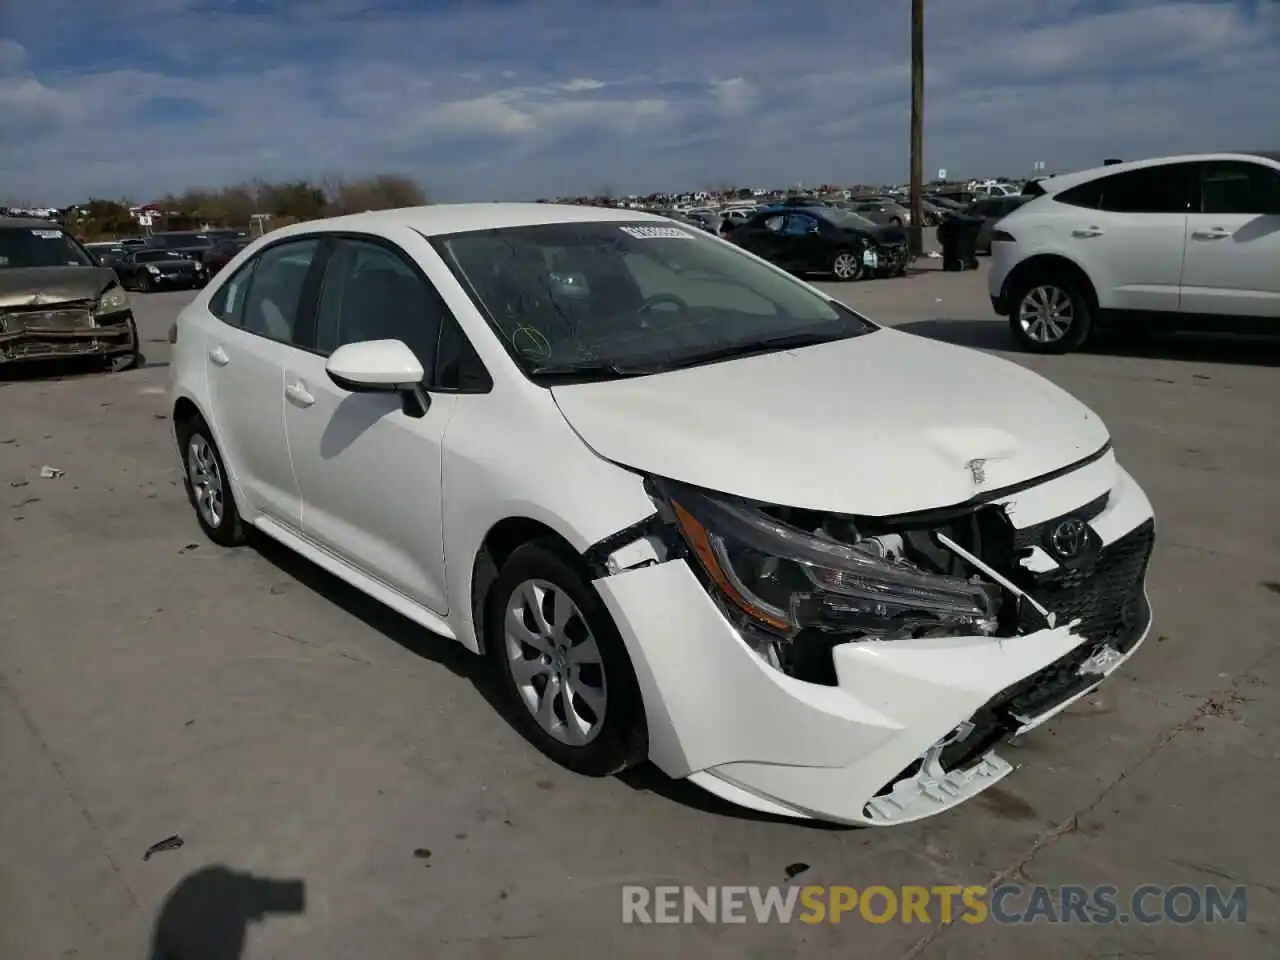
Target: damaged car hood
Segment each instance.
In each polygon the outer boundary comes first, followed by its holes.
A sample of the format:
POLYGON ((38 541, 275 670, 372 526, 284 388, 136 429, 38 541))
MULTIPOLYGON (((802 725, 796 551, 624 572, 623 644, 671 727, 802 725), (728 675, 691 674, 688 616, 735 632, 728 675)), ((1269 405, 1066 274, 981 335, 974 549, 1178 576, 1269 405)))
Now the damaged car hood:
POLYGON ((96 300, 109 287, 118 281, 113 269, 105 267, 75 266, 0 269, 0 309, 57 304, 70 301, 96 300))
POLYGON ((976 496, 1060 470, 1101 450, 1110 440, 1105 424, 1082 403, 1040 376, 1016 364, 976 351, 886 329, 847 340, 641 377, 552 387, 551 392, 568 423, 598 455, 622 465, 713 490, 774 504, 849 514, 887 516, 960 504, 976 496))

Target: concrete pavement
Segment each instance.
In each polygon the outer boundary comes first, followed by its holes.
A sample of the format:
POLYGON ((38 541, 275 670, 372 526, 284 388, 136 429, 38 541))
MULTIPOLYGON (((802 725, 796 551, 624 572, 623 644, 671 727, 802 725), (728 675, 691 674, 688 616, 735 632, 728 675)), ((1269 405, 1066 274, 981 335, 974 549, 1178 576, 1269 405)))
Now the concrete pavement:
MULTIPOLYGON (((164 400, 165 329, 186 294, 134 297, 150 365, 125 374, 0 382, 0 873, 0 958, 143 958, 167 896, 171 916, 214 903, 221 920, 203 925, 211 956, 255 958, 561 957, 605 947, 613 957, 968 957, 1275 956, 1280 938, 1280 844, 1269 817, 1280 804, 1277 686, 1280 681, 1280 452, 1276 447, 1280 344, 1150 339, 1053 359, 1010 354, 1077 394, 1109 421, 1121 459, 1152 496, 1161 526, 1150 586, 1157 623, 1131 666, 1093 697, 1003 755, 1023 767, 975 802, 922 824, 881 831, 838 829, 753 818, 644 769, 623 779, 582 780, 550 764, 514 733, 491 703, 480 664, 275 547, 221 551, 203 539, 183 495, 164 400), (621 884, 777 884, 802 865, 795 882, 865 885, 1025 883, 1249 885, 1247 924, 998 927, 891 924, 621 926, 621 884), (143 860, 149 846, 174 835, 183 845, 143 860), (59 479, 40 479, 44 465, 65 471, 59 479)), ((907 278, 831 287, 872 317, 920 334, 1004 353, 1010 344, 986 302, 982 274, 927 271, 907 278)))

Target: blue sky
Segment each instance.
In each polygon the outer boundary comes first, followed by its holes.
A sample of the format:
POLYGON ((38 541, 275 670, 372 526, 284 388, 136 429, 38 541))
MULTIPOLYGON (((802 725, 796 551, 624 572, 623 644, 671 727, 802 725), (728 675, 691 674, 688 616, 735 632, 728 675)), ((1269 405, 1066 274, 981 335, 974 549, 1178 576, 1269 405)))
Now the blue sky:
MULTIPOLYGON (((142 199, 193 184, 389 171, 412 174, 438 199, 526 198, 609 188, 619 193, 712 186, 899 181, 907 175, 909 99, 909 1, 901 0, 224 0, 0 0, 0 203, 63 203, 91 194, 142 199)), ((1196 149, 1280 147, 1280 1, 1253 0, 927 0, 926 172, 968 176, 1027 174, 1038 159, 1059 170, 1095 165, 1108 156, 1131 157, 1196 149)))

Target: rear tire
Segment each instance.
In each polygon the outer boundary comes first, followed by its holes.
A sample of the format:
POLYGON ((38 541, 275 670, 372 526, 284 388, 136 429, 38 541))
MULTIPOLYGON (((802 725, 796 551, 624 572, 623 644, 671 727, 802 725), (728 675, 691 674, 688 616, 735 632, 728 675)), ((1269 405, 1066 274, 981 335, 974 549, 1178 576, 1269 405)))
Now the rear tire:
POLYGON ((1091 299, 1078 280, 1068 274, 1054 272, 1029 275, 1017 284, 1011 299, 1010 327, 1016 341, 1022 349, 1035 354, 1063 354, 1077 350, 1087 341, 1093 326, 1093 309, 1091 299))
POLYGON ((602 599, 571 558, 553 541, 537 541, 518 546, 501 568, 484 601, 485 643, 508 703, 512 722, 520 733, 549 758, 578 774, 596 777, 614 775, 644 760, 648 751, 648 736, 639 686, 625 645, 602 599))
POLYGON ((176 434, 183 460, 185 488, 202 530, 211 541, 223 547, 237 547, 246 543, 246 529, 235 502, 222 456, 205 421, 197 415, 179 422, 176 426, 176 434))

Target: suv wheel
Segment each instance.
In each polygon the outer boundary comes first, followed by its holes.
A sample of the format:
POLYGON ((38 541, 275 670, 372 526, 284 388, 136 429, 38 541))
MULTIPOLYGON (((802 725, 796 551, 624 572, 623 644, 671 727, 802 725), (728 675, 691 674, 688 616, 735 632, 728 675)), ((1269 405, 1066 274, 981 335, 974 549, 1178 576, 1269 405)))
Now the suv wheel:
POLYGON ((639 687, 624 643, 600 595, 552 543, 531 542, 516 549, 502 567, 486 598, 485 633, 487 653, 492 657, 511 708, 509 714, 516 728, 545 755, 568 769, 589 776, 611 776, 645 759, 648 741, 639 687))
POLYGON ((1066 276, 1044 274, 1028 278, 1016 288, 1010 324, 1015 339, 1025 351, 1042 354, 1062 354, 1078 349, 1086 340, 1092 327, 1092 314, 1090 300, 1076 279, 1066 276))

